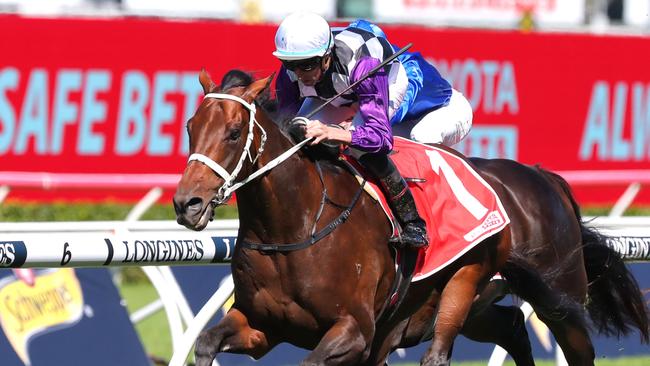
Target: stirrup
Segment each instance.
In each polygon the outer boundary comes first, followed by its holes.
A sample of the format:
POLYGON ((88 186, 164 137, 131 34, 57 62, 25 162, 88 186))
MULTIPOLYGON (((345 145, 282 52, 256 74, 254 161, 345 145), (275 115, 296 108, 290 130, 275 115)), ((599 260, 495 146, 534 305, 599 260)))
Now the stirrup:
POLYGON ((425 248, 430 244, 426 243, 405 242, 398 236, 394 236, 389 239, 389 244, 390 244, 399 249, 407 249, 418 250, 421 248, 425 248))
MULTIPOLYGON (((399 248, 420 249, 428 246, 429 242, 426 236, 426 230, 416 226, 412 229, 416 232, 410 233, 414 236, 418 236, 423 240, 403 240, 409 237, 403 235, 405 230, 401 230, 398 235, 399 236, 394 236, 389 239, 389 243, 399 248)), ((410 223, 411 226, 416 224, 410 223)), ((406 226, 410 224, 404 225, 406 226)))

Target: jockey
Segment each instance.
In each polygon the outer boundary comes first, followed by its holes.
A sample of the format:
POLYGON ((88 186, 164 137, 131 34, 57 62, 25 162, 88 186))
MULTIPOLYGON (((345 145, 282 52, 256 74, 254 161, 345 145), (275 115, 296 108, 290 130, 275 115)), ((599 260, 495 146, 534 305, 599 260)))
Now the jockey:
MULTIPOLYGON (((449 146, 458 142, 468 133, 471 126, 472 110, 466 99, 443 79, 435 68, 426 62, 418 52, 403 55, 322 109, 305 126, 304 137, 314 137, 313 145, 324 141, 349 145, 351 154, 380 182, 402 227, 401 241, 404 246, 417 248, 428 245, 425 223, 418 214, 410 188, 388 156, 394 146, 391 125, 405 121, 419 121, 411 132, 411 138, 422 143, 442 143, 449 146)), ((276 84, 279 111, 284 115, 304 116, 353 83, 362 78, 373 68, 395 52, 379 27, 367 21, 359 20, 340 30, 331 30, 327 21, 317 14, 298 12, 287 16, 280 25, 275 36, 276 51, 272 54, 283 62, 276 84)))

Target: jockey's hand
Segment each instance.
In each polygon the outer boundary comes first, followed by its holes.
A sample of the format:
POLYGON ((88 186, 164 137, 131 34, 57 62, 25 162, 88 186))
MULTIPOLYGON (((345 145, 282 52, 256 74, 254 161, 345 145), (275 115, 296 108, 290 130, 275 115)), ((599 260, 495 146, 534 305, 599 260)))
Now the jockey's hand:
POLYGON ((344 121, 339 123, 338 126, 345 130, 350 130, 350 127, 351 129, 353 123, 352 120, 347 120, 349 121, 344 121))
POLYGON ((313 145, 323 142, 322 141, 349 144, 351 141, 351 133, 344 129, 332 127, 325 124, 318 120, 310 120, 307 125, 305 137, 309 138, 313 137, 315 139, 310 143, 313 145))
POLYGON ((310 120, 306 127, 306 131, 305 138, 314 138, 310 145, 315 145, 323 141, 329 140, 329 127, 320 121, 318 120, 310 120))

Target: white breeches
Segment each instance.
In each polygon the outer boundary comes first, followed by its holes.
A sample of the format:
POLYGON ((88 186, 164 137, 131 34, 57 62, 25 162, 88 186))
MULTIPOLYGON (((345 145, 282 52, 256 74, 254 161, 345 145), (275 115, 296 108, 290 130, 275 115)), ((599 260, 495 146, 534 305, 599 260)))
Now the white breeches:
POLYGON ((473 112, 470 104, 463 94, 454 89, 449 104, 425 115, 412 129, 410 135, 411 139, 423 143, 440 143, 449 146, 454 145, 462 140, 469 132, 472 126, 473 112))
MULTIPOLYGON (((410 132, 410 138, 415 141, 423 143, 440 143, 447 146, 451 146, 461 141, 470 131, 472 124, 473 114, 471 106, 463 94, 453 89, 449 104, 425 115, 417 123, 410 132)), ((347 107, 335 107, 330 104, 326 106, 310 119, 319 120, 323 123, 330 124, 338 124, 345 121, 352 121, 352 126, 358 126, 364 123, 360 114, 355 106, 347 107)), ((304 116, 324 102, 318 98, 306 98, 297 115, 304 116)))

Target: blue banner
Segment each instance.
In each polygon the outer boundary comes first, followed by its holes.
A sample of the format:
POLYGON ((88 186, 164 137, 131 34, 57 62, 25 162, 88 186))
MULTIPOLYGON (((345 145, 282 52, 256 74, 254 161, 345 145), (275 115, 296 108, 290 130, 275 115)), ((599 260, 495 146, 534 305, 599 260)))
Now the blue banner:
POLYGON ((2 328, 0 335, 0 363, 4 366, 19 366, 84 365, 105 366, 125 365, 134 366, 147 366, 151 365, 125 309, 121 302, 121 298, 111 279, 108 269, 79 269, 66 268, 62 269, 0 269, 0 317, 2 328))

